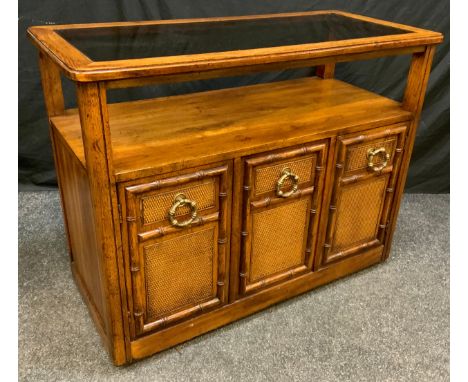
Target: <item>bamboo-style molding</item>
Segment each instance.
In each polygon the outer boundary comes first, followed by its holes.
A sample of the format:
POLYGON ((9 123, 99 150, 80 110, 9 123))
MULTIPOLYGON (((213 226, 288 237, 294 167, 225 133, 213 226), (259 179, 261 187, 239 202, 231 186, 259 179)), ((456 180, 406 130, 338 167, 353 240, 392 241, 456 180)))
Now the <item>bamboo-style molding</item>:
POLYGON ((327 257, 326 264, 329 264, 340 259, 360 253, 361 253, 365 250, 375 247, 382 244, 378 239, 374 239, 372 240, 355 246, 344 251, 343 251, 332 253, 327 257))
POLYGON ((231 196, 230 191, 231 187, 232 167, 229 163, 214 167, 210 167, 180 175, 146 182, 141 182, 136 185, 123 185, 122 189, 126 200, 126 213, 123 222, 128 231, 129 253, 131 258, 130 275, 133 294, 133 306, 129 306, 132 326, 132 339, 148 332, 209 309, 227 302, 228 295, 227 291, 228 285, 226 278, 229 250, 227 246, 229 242, 228 213, 231 196), (147 309, 144 258, 144 254, 140 247, 144 243, 193 228, 216 222, 218 227, 217 248, 217 262, 216 297, 204 303, 156 320, 148 323, 147 309), (138 214, 139 198, 148 192, 152 192, 212 177, 219 177, 219 189, 218 194, 219 204, 218 211, 200 216, 189 226, 182 228, 169 225, 160 226, 153 230, 140 232, 142 229, 137 218, 138 214))
MULTIPOLYGON (((175 233, 180 232, 184 228, 175 227, 171 225, 164 225, 150 231, 138 233, 139 242, 146 242, 146 241, 158 238, 175 233)), ((190 226, 191 227, 201 226, 205 224, 221 220, 220 217, 220 212, 216 212, 211 214, 198 216, 190 226)))
MULTIPOLYGON (((249 204, 251 204, 252 210, 274 206, 285 202, 285 198, 279 197, 267 197, 260 200, 253 201, 249 204)), ((312 187, 307 187, 303 189, 299 189, 299 190, 288 197, 287 196, 287 200, 292 200, 300 198, 304 196, 311 195, 314 191, 314 186, 310 186, 312 187)))
POLYGON ((354 135, 348 138, 344 137, 342 140, 343 145, 347 146, 355 144, 364 143, 383 138, 387 138, 396 134, 402 133, 406 131, 407 127, 405 124, 402 124, 398 126, 390 126, 385 129, 379 129, 378 131, 370 132, 366 132, 362 134, 358 135, 354 135))
POLYGON ((388 227, 389 223, 389 218, 390 210, 394 196, 394 189, 399 175, 401 160, 405 145, 406 131, 398 134, 397 147, 394 154, 394 170, 391 174, 386 190, 387 196, 384 201, 384 204, 380 221, 379 230, 377 236, 380 242, 384 244, 384 237, 388 227))
POLYGON ((347 275, 370 266, 379 262, 382 250, 382 245, 371 249, 360 256, 353 256, 319 270, 302 274, 297 277, 261 290, 254 294, 250 294, 227 305, 219 307, 209 314, 200 315, 190 320, 181 322, 157 332, 151 333, 132 342, 131 347, 131 354, 134 359, 139 359, 182 342, 206 332, 210 331, 246 316, 252 314, 287 298, 293 297, 347 275))
POLYGON ((222 301, 216 297, 215 298, 179 312, 166 316, 160 318, 156 320, 149 323, 144 324, 143 332, 150 332, 159 329, 163 328, 183 319, 194 315, 202 313, 221 305, 222 301))
POLYGON ((242 190, 244 195, 243 200, 242 224, 239 269, 238 277, 239 281, 239 291, 240 295, 251 293, 256 289, 265 287, 297 275, 312 268, 313 256, 312 252, 315 247, 315 234, 318 222, 315 216, 318 214, 321 188, 324 178, 325 159, 328 147, 326 141, 320 141, 309 144, 305 144, 295 147, 263 155, 259 155, 245 159, 245 166, 242 190), (279 274, 270 276, 255 282, 250 281, 250 261, 252 241, 251 237, 252 227, 252 214, 255 209, 268 207, 286 203, 297 198, 307 197, 311 198, 308 220, 307 235, 305 241, 305 265, 279 274), (311 185, 293 194, 289 198, 264 197, 255 201, 254 172, 255 167, 267 164, 273 164, 291 159, 297 159, 316 154, 316 166, 310 169, 313 171, 311 185))
POLYGON ((184 184, 194 181, 199 180, 210 177, 215 177, 221 175, 227 171, 228 167, 227 165, 223 165, 215 168, 197 171, 193 173, 157 180, 148 183, 130 186, 125 189, 130 193, 137 195, 153 191, 156 191, 160 189, 184 184))
MULTIPOLYGON (((115 364, 120 365, 164 349, 297 294, 383 260, 388 256, 435 49, 434 45, 442 41, 442 34, 336 11, 331 12, 354 18, 408 30, 408 34, 250 50, 174 57, 124 60, 117 62, 94 62, 56 33, 58 29, 83 27, 79 25, 34 27, 28 32, 40 51, 39 58, 46 107, 53 131, 52 140, 54 151, 58 145, 70 148, 53 125, 53 120, 72 111, 65 110, 61 80, 63 74, 77 82, 77 95, 84 154, 78 159, 86 172, 92 208, 90 224, 96 229, 98 270, 88 270, 98 275, 104 307, 102 314, 95 306, 96 297, 84 282, 73 261, 72 272, 115 364), (394 117, 331 130, 279 142, 270 142, 245 151, 240 150, 221 157, 183 162, 172 165, 163 164, 156 169, 145 168, 137 173, 128 173, 119 178, 115 174, 106 95, 108 89, 157 83, 183 81, 286 68, 318 65, 317 76, 332 79, 336 62, 360 60, 398 54, 413 54, 400 114, 394 117), (141 250, 143 243, 169 233, 165 228, 145 232, 132 217, 138 216, 136 200, 144 193, 214 176, 219 177, 219 194, 215 213, 205 213, 198 223, 217 225, 217 279, 213 286, 213 299, 152 322, 146 322, 145 273, 141 250), (296 197, 310 197, 309 225, 305 253, 307 264, 253 283, 248 281, 249 265, 244 252, 251 244, 251 227, 246 219, 254 208, 267 208, 264 201, 252 200, 252 169, 254 158, 259 152, 277 150, 272 156, 264 156, 270 163, 303 155, 317 155, 314 181, 296 197), (380 176, 385 177, 387 182, 376 238, 336 253, 331 249, 336 217, 338 187, 380 176), (388 134, 398 136, 392 163, 379 173, 345 176, 343 146, 377 139, 388 134), (216 167, 185 175, 163 179, 165 175, 216 162, 216 167), (277 154, 288 146, 319 139, 322 145, 290 150, 290 156, 277 154), (163 180, 140 185, 143 176, 159 177, 163 180), (356 131, 378 128, 378 132, 359 136, 356 131), (350 141, 335 134, 354 134, 350 141), (379 128, 395 122, 389 131, 379 128), (119 209, 121 204, 123 218, 120 222, 119 209), (231 190, 238 195, 234 199, 231 190), (324 182, 325 175, 330 182, 324 182)), ((283 14, 230 19, 248 19, 271 17, 288 17, 283 14)), ((85 26, 98 28, 125 24, 111 23, 85 26)), ((202 22, 198 20, 159 21, 159 23, 202 22)), ((68 212, 69 206, 64 206, 66 226, 68 212)), ((294 15, 317 14, 312 11, 294 15)))
POLYGON ((399 175, 400 157, 404 147, 404 139, 408 128, 408 124, 401 124, 379 129, 370 133, 354 134, 350 136, 338 137, 339 150, 336 158, 335 165, 334 184, 328 212, 328 220, 325 238, 321 250, 320 259, 318 263, 319 267, 330 263, 347 256, 351 256, 369 247, 384 243, 383 236, 387 229, 389 208, 393 199, 393 189, 396 181, 399 175), (382 205, 381 213, 379 219, 379 225, 376 234, 376 238, 371 241, 343 251, 334 252, 333 245, 336 226, 336 222, 339 206, 339 198, 341 188, 358 182, 367 181, 373 178, 383 176, 388 177, 386 188, 386 193, 382 205), (347 150, 347 147, 389 137, 396 136, 397 140, 395 151, 392 159, 394 164, 389 164, 379 172, 366 173, 364 169, 350 176, 344 176, 347 150))
POLYGON ((395 168, 392 164, 385 166, 382 170, 371 173, 364 173, 343 177, 340 180, 340 185, 343 186, 358 182, 367 180, 376 176, 382 175, 393 172, 395 168))
POLYGON ((308 267, 305 265, 301 265, 287 271, 267 277, 256 282, 250 283, 246 286, 245 294, 247 294, 259 289, 264 288, 275 283, 289 279, 292 279, 308 271, 308 267))
POLYGON ((218 227, 219 230, 218 235, 218 266, 217 289, 217 297, 220 301, 221 305, 227 303, 228 297, 228 283, 226 279, 226 275, 228 271, 227 266, 229 264, 228 253, 228 249, 227 245, 229 242, 228 234, 230 231, 228 227, 229 216, 229 206, 232 172, 232 167, 231 165, 226 169, 228 170, 221 173, 220 177, 219 204, 219 217, 220 223, 218 227))
POLYGON ((333 144, 333 140, 330 140, 328 145, 323 146, 322 150, 318 151, 318 157, 317 164, 315 168, 316 174, 313 187, 314 189, 312 196, 309 221, 309 233, 307 239, 305 256, 308 270, 311 271, 314 267, 314 258, 318 255, 317 246, 317 241, 319 230, 319 223, 318 216, 322 213, 323 197, 323 190, 326 177, 326 166, 330 144, 333 144))

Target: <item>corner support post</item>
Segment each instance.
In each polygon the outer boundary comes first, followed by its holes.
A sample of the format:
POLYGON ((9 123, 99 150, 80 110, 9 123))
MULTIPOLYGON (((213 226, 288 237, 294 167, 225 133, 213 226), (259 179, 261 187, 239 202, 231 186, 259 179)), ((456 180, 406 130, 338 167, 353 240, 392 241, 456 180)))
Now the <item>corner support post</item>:
POLYGON ((109 124, 107 111, 106 90, 102 84, 94 82, 86 83, 76 83, 77 91, 77 99, 81 124, 82 136, 92 204, 93 208, 93 216, 96 228, 97 242, 100 243, 98 257, 99 266, 102 277, 102 288, 106 311, 105 325, 111 354, 115 364, 120 365, 127 362, 126 357, 122 311, 123 301, 120 294, 119 277, 119 258, 117 254, 118 242, 115 225, 118 220, 118 208, 113 167, 109 124))
POLYGON ((406 181, 408 170, 417 130, 423 105, 428 82, 435 50, 435 45, 428 45, 424 51, 413 54, 409 71, 406 88, 404 94, 402 104, 403 109, 409 111, 413 114, 413 118, 410 123, 401 165, 400 172, 395 188, 393 205, 389 216, 389 220, 385 242, 386 244, 382 256, 382 260, 386 260, 389 255, 392 240, 402 196, 406 181))

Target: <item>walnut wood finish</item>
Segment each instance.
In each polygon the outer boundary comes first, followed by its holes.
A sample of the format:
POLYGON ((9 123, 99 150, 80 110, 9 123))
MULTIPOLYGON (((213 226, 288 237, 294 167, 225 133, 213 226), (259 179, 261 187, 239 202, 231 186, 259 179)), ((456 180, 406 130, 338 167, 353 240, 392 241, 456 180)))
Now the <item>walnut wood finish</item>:
POLYGON ((47 55, 40 51, 39 54, 39 60, 41 75, 41 81, 44 93, 46 94, 45 101, 47 113, 49 118, 54 116, 63 114, 65 108, 64 105, 64 99, 62 90, 62 86, 59 67, 55 64, 52 61, 47 55))
POLYGON ((358 53, 366 53, 378 50, 419 46, 440 43, 442 39, 442 34, 421 29, 338 11, 317 11, 297 13, 201 19, 151 21, 147 22, 113 23, 61 25, 34 27, 29 28, 28 33, 38 48, 47 52, 63 70, 70 79, 77 81, 94 81, 113 80, 125 78, 186 73, 225 69, 227 76, 229 70, 244 66, 282 62, 287 67, 288 63, 308 60, 318 58, 330 58, 358 53), (318 14, 337 14, 382 25, 392 26, 407 31, 406 34, 373 37, 297 45, 200 54, 164 57, 94 62, 56 33, 56 30, 88 27, 95 28, 102 28, 112 26, 137 25, 151 25, 175 23, 201 23, 209 21, 225 21, 302 16, 318 14))
POLYGON ((387 245, 383 253, 383 259, 387 259, 389 255, 391 243, 395 228, 400 204, 403 193, 405 183, 415 139, 423 104, 435 50, 435 46, 428 46, 424 52, 413 55, 402 105, 402 108, 412 112, 414 117, 409 127, 405 152, 402 159, 401 171, 404 175, 399 177, 395 186, 395 195, 393 204, 390 213, 389 225, 386 234, 387 245))
POLYGON ((124 335, 124 328, 122 314, 121 280, 118 269, 122 266, 121 259, 117 254, 118 241, 114 226, 118 222, 117 211, 115 181, 113 174, 111 149, 110 142, 105 91, 97 84, 77 83, 77 101, 79 106, 86 166, 90 190, 93 216, 98 244, 98 250, 95 254, 99 262, 99 268, 104 272, 101 280, 106 299, 105 307, 106 313, 106 330, 111 346, 113 359, 117 364, 125 361, 125 351, 123 347, 124 335))
MULTIPOLYGON (((337 80, 324 80, 314 77, 280 82, 178 96, 108 105, 115 176, 118 182, 199 165, 308 142, 328 137, 333 133, 351 132, 409 120, 412 114, 403 110, 399 103, 337 80), (236 144, 231 140, 236 136, 236 144)), ((63 135, 81 162, 85 163, 79 116, 76 110, 68 110, 65 114, 52 118, 52 123, 63 135)))
POLYGON ((335 65, 336 64, 324 64, 326 65, 321 65, 317 66, 316 71, 316 75, 324 79, 329 79, 334 77, 335 65))
POLYGON ((102 335, 106 348, 110 345, 107 340, 105 321, 106 314, 104 290, 101 283, 102 271, 99 258, 95 254, 99 252, 95 226, 92 214, 92 205, 87 173, 74 157, 61 138, 56 132, 52 131, 59 183, 62 196, 62 201, 66 219, 66 227, 68 234, 73 274, 77 282, 81 287, 85 301, 93 317, 97 328, 102 335))
POLYGON ((235 76, 261 72, 278 71, 278 70, 298 68, 317 66, 317 76, 324 78, 333 78, 335 63, 342 62, 362 60, 368 60, 388 56, 405 55, 424 51, 424 47, 416 46, 413 47, 397 48, 388 48, 377 51, 362 53, 342 54, 330 57, 308 59, 291 62, 268 63, 244 66, 225 69, 218 69, 201 72, 192 72, 185 74, 173 74, 157 75, 133 78, 102 81, 108 89, 135 87, 158 84, 183 82, 209 79, 227 76, 235 76), (326 74, 322 71, 327 68, 326 74))
MULTIPOLYGON (((128 231, 130 260, 126 270, 130 275, 133 294, 133 304, 130 308, 131 322, 134 326, 132 333, 136 336, 193 316, 198 315, 227 302, 227 285, 225 278, 228 273, 229 255, 228 241, 229 231, 228 209, 230 204, 232 171, 228 163, 217 167, 200 169, 194 172, 156 179, 140 180, 138 184, 121 184, 122 191, 125 195, 122 219, 123 229, 128 231), (209 184, 213 181, 214 189, 208 188, 207 195, 195 192, 193 199, 197 204, 204 198, 208 199, 207 207, 200 210, 194 223, 184 228, 173 227, 167 219, 167 215, 176 196, 182 192, 188 195, 200 185, 209 184), (149 225, 145 223, 145 199, 161 197, 160 202, 153 207, 160 209, 166 217, 149 225), (205 245, 199 248, 193 236, 205 241, 205 245), (149 290, 157 298, 158 304, 153 303, 149 290), (161 248, 162 255, 154 252, 157 247, 161 248), (162 283, 154 278, 163 279, 162 283)), ((182 213, 180 220, 187 218, 188 213, 182 213)))
POLYGON ((131 343, 131 352, 133 359, 139 359, 168 348, 239 319, 245 317, 286 299, 293 297, 370 266, 378 263, 381 259, 381 248, 374 248, 358 256, 348 258, 329 267, 323 268, 316 272, 308 273, 256 293, 237 300, 229 305, 215 310, 209 314, 199 316, 193 319, 155 333, 150 334, 131 343))
MULTIPOLYGON (((311 270, 317 230, 317 216, 320 212, 321 197, 324 178, 325 160, 327 153, 327 145, 324 141, 316 143, 251 157, 245 160, 243 191, 243 210, 241 240, 241 256, 239 272, 240 282, 240 295, 251 293, 274 284, 300 275, 311 270), (287 197, 277 197, 276 186, 284 168, 290 169, 292 174, 298 176, 298 190, 287 197)), ((291 184, 284 184, 285 188, 291 188, 291 184)))
POLYGON ((384 244, 383 240, 388 224, 388 217, 405 143, 406 125, 399 125, 374 130, 370 133, 356 134, 338 138, 338 150, 333 181, 334 186, 330 203, 328 205, 328 213, 327 234, 321 246, 322 252, 315 260, 318 267, 351 255, 357 254, 370 248, 384 244), (379 171, 375 172, 368 165, 368 151, 377 148, 387 148, 389 158, 386 166, 379 171))
MULTIPOLYGON (((94 62, 58 35, 57 30, 79 28, 84 25, 32 27, 28 33, 39 50, 39 62, 70 251, 73 275, 115 365, 120 365, 140 359, 336 279, 384 260, 388 257, 434 52, 443 37, 438 33, 337 11, 294 13, 288 17, 332 13, 405 30, 402 34, 299 45, 168 57, 94 62), (171 97, 114 104, 107 103, 107 89, 183 81, 315 65, 317 77, 171 97), (335 63, 401 54, 413 55, 402 104, 334 79, 335 63), (61 82, 62 74, 76 81, 78 109, 65 109, 61 82), (185 202, 177 204, 179 193, 183 193, 185 202)), ((268 15, 227 18, 96 24, 87 24, 86 28, 126 25, 143 25, 272 18, 286 15, 268 15)))

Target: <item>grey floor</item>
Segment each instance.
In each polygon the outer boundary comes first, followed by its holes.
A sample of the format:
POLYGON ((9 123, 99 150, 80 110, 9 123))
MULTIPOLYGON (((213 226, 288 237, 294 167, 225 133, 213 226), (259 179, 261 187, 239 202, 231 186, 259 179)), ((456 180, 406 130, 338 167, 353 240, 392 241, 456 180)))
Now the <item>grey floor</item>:
POLYGON ((104 351, 90 318, 71 277, 58 195, 54 192, 19 193, 19 380, 25 381, 300 381, 449 381, 449 195, 406 195, 403 203, 391 257, 387 262, 315 290, 127 367, 114 367, 104 351))

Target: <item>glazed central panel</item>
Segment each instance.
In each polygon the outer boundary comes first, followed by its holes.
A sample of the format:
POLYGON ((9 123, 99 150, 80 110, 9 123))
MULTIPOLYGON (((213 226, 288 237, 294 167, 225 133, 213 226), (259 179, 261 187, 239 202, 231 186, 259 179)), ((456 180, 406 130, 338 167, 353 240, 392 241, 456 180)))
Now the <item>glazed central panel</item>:
POLYGON ((62 37, 81 51, 93 61, 108 61, 141 58, 173 56, 275 47, 361 38, 403 34, 409 32, 403 30, 336 14, 317 14, 313 15, 273 17, 253 19, 165 24, 155 25, 140 25, 56 30, 62 37))

